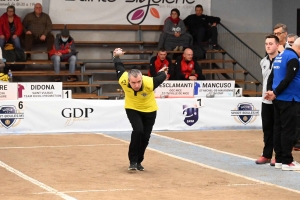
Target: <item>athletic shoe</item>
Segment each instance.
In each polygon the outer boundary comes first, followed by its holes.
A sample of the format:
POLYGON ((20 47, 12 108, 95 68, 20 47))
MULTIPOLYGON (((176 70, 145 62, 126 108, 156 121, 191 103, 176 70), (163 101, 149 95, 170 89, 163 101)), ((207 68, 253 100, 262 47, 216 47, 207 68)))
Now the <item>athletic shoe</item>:
POLYGON ((140 164, 142 163, 138 163, 137 166, 137 170, 142 171, 144 171, 144 167, 140 164))
POLYGON ((137 169, 137 163, 130 163, 130 165, 128 169, 130 171, 136 171, 137 169))
POLYGON ((183 51, 183 46, 179 46, 178 49, 178 51, 183 51))
POLYGON ((266 158, 262 156, 254 162, 257 164, 265 164, 270 163, 271 159, 266 158))
POLYGON ((179 47, 177 46, 172 50, 174 51, 178 51, 179 49, 179 47))
POLYGON ((270 166, 275 166, 276 160, 277 159, 272 159, 270 163, 270 166))
POLYGON ((299 140, 293 148, 294 151, 300 151, 300 142, 299 140))
POLYGON ((299 170, 300 170, 300 164, 298 162, 294 161, 289 164, 282 164, 282 170, 286 171, 299 170))
POLYGON ((282 169, 282 163, 275 163, 274 167, 275 165, 275 169, 282 169))

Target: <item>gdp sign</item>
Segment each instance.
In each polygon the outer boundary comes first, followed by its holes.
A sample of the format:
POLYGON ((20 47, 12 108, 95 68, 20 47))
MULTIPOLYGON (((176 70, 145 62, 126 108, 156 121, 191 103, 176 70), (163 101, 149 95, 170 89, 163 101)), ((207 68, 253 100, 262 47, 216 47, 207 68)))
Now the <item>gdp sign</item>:
POLYGON ((64 109, 63 109, 61 113, 64 118, 88 118, 89 116, 89 114, 93 113, 94 109, 92 108, 83 108, 85 109, 79 108, 66 108, 64 109))

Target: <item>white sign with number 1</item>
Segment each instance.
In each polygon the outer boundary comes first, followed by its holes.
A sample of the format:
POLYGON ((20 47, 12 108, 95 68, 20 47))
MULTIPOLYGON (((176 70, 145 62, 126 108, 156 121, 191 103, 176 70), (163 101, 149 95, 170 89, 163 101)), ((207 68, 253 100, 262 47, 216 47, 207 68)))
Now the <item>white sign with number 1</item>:
POLYGON ((72 99, 72 90, 63 90, 62 93, 62 98, 65 99, 72 99))

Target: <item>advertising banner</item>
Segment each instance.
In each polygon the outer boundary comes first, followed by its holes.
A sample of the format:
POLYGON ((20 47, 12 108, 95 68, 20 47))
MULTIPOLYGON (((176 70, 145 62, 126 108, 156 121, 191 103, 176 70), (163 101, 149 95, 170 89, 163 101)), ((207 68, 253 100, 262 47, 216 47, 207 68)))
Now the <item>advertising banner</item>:
POLYGON ((214 81, 195 81, 194 97, 206 97, 207 94, 213 91, 214 97, 233 97, 234 95, 235 89, 235 81, 233 80, 227 81, 229 80, 218 80, 214 81))
POLYGON ((164 81, 160 86, 155 89, 155 97, 158 98, 192 98, 194 95, 194 82, 192 81, 164 81))
POLYGON ((18 95, 19 99, 45 99, 49 98, 54 99, 61 99, 62 97, 62 82, 22 82, 18 83, 18 95))
POLYGON ((54 24, 119 24, 152 25, 162 25, 166 18, 170 16, 170 12, 174 7, 180 10, 180 18, 183 19, 189 15, 194 14, 196 5, 201 4, 204 10, 204 14, 210 15, 210 8, 211 2, 207 0, 134 0, 55 0, 51 0, 50 3, 49 14, 54 24))
POLYGON ((18 98, 18 84, 16 83, 4 82, 0 82, 0 100, 17 100, 18 98))
MULTIPOLYGON (((45 99, 41 100, 33 99, 27 99, 23 100, 10 100, 0 101, 0 134, 41 133, 52 133, 71 132, 82 133, 108 131, 131 131, 132 127, 128 120, 124 107, 124 100, 81 100, 63 99, 59 100, 45 99)), ((164 130, 197 130, 228 129, 232 130, 257 129, 261 129, 261 119, 260 115, 261 101, 261 97, 242 97, 238 98, 234 97, 230 98, 193 98, 157 99, 158 108, 157 116, 153 131, 164 130)))
POLYGON ((25 9, 29 8, 33 10, 33 8, 35 4, 36 3, 40 3, 41 5, 43 0, 1 0, 0 3, 0 8, 5 8, 5 9, 9 6, 11 5, 15 7, 16 9, 17 10, 27 8, 25 9))

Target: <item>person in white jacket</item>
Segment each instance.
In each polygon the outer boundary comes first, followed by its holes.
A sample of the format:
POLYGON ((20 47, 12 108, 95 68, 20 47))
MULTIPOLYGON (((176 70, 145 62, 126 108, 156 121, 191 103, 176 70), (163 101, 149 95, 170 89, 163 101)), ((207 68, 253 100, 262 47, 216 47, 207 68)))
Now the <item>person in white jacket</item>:
POLYGON ((262 156, 256 160, 256 164, 263 164, 270 163, 271 166, 275 166, 275 160, 271 160, 273 153, 273 137, 274 129, 273 131, 274 119, 274 110, 273 106, 272 101, 268 100, 263 97, 266 95, 264 95, 267 91, 267 84, 269 76, 272 70, 272 64, 274 60, 278 53, 279 42, 279 38, 277 36, 273 35, 268 35, 267 37, 266 35, 265 45, 265 49, 267 53, 267 57, 266 55, 261 61, 260 64, 262 72, 263 79, 262 94, 262 103, 261 112, 263 135, 264 146, 262 156))

